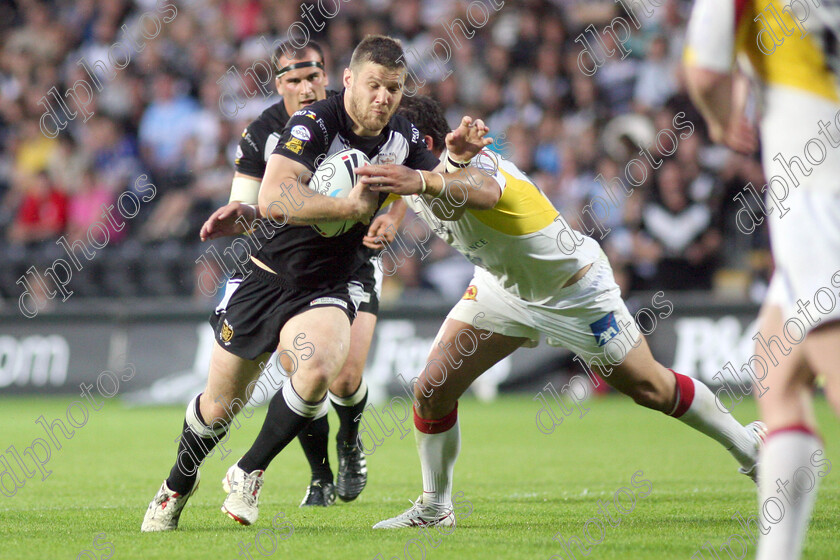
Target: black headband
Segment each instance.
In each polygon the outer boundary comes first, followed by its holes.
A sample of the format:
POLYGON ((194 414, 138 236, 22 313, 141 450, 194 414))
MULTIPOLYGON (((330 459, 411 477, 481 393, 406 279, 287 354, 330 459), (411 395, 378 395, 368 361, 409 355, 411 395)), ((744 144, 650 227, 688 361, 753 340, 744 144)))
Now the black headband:
POLYGON ((303 62, 292 64, 280 69, 277 73, 277 78, 288 72, 295 69, 311 67, 317 67, 324 71, 324 63, 317 61, 310 61, 306 62, 303 62))

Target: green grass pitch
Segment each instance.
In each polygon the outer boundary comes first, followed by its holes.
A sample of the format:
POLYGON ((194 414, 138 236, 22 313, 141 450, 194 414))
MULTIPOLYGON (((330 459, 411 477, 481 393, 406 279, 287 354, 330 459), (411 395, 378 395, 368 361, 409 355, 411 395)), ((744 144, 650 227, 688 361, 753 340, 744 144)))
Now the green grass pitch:
MULTIPOLYGON (((635 507, 614 527, 606 525, 602 543, 592 547, 588 559, 690 559, 707 540, 719 548, 731 534, 742 532, 732 514, 753 515, 757 502, 754 484, 736 472, 737 464, 719 445, 673 420, 634 405, 629 399, 614 396, 592 400, 585 418, 567 417, 551 436, 538 432, 534 419, 538 406, 526 395, 484 404, 465 398, 461 404, 462 452, 456 468, 455 488, 473 508, 452 534, 424 537, 425 559, 569 559, 554 534, 582 537, 586 520, 599 515, 598 500, 611 501, 622 486, 635 495, 635 507), (640 470, 653 487, 648 495, 631 485, 631 475, 640 470)), ((308 481, 308 468, 296 441, 267 470, 258 523, 250 527, 239 526, 219 511, 224 496, 219 483, 227 467, 246 450, 262 423, 264 407, 230 436, 231 455, 223 462, 215 455, 202 467, 202 486, 183 513, 178 532, 145 535, 138 532, 145 509, 171 466, 183 415, 182 407, 127 408, 117 402, 108 402, 59 450, 54 450, 46 468, 53 472, 44 482, 37 473, 12 497, 0 496, 0 556, 3 560, 76 558, 229 560, 234 558, 343 559, 405 558, 406 543, 418 536, 418 530, 372 531, 371 524, 402 512, 421 491, 419 468, 412 437, 391 436, 368 460, 370 483, 357 501, 319 510, 297 508, 308 481), (295 530, 271 553, 271 520, 281 511, 295 530), (262 552, 253 544, 259 534, 262 552)), ((805 559, 840 559, 840 427, 823 400, 818 401, 818 415, 833 468, 823 481, 807 541, 805 559)), ((63 418, 71 397, 44 399, 1 399, 3 448, 14 445, 20 452, 44 432, 34 422, 42 413, 48 419, 63 418)), ((733 412, 743 422, 756 418, 755 404, 745 401, 733 412)), ((417 546, 408 547, 415 560, 424 558, 417 546)), ((599 538, 598 524, 590 524, 590 536, 599 538)), ((756 550, 750 543, 746 558, 753 558, 756 550)), ((630 497, 625 494, 622 503, 629 509, 630 497)), ((729 559, 727 552, 717 552, 721 560, 729 559)), ((333 432, 338 421, 331 416, 333 432)))

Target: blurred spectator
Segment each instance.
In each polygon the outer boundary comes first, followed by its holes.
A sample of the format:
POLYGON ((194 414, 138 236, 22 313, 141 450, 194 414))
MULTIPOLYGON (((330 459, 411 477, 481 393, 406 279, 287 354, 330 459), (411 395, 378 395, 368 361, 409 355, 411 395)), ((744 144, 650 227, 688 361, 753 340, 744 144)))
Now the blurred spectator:
POLYGON ((67 222, 68 202, 65 194, 50 182, 46 172, 40 172, 32 176, 21 179, 23 191, 17 213, 7 235, 8 241, 21 244, 33 244, 43 241, 57 239, 63 232, 67 222))
POLYGON ((184 147, 186 141, 194 134, 198 104, 186 94, 182 84, 178 84, 175 77, 169 73, 163 72, 155 77, 151 85, 152 100, 147 107, 141 119, 138 134, 143 159, 157 175, 167 176, 185 172, 184 147))
POLYGON ((669 160, 663 164, 656 181, 656 196, 643 209, 642 232, 658 247, 659 257, 656 263, 655 287, 663 289, 711 289, 715 258, 722 241, 720 233, 714 223, 711 209, 705 203, 691 202, 685 178, 678 164, 669 160))
POLYGON ((666 37, 662 35, 656 35, 648 45, 648 51, 644 61, 639 66, 635 85, 633 101, 638 111, 649 112, 655 108, 663 105, 676 91, 677 87, 675 73, 675 66, 668 58, 668 42, 666 37))

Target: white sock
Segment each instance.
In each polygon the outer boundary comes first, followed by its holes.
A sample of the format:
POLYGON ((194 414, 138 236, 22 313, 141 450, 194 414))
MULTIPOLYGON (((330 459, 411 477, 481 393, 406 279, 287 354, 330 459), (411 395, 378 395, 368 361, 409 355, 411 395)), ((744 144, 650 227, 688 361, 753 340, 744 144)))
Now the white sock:
POLYGON ((460 431, 457 419, 457 404, 455 410, 440 420, 427 420, 420 418, 414 412, 415 427, 414 434, 421 465, 423 481, 423 503, 451 507, 452 501, 452 486, 454 467, 460 448, 460 431))
POLYGON ((759 472, 759 514, 762 524, 770 527, 768 534, 759 536, 757 560, 772 560, 782 558, 786 560, 799 560, 812 509, 815 503, 819 479, 829 472, 821 467, 821 462, 825 462, 820 439, 805 426, 793 426, 788 428, 771 432, 762 451, 759 472))
POLYGON ((730 414, 719 409, 714 395, 706 385, 700 381, 672 371, 676 377, 678 396, 676 406, 670 414, 691 427, 710 437, 724 446, 746 470, 752 468, 757 459, 756 440, 752 432, 743 426, 730 414))

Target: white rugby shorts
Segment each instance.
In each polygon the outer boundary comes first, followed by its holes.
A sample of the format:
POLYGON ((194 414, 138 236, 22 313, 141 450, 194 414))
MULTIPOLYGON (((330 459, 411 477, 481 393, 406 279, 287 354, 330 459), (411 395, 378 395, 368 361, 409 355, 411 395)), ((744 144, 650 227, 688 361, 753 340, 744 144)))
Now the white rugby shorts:
POLYGON ((538 302, 530 302, 514 296, 505 290, 494 276, 480 267, 476 267, 473 279, 463 298, 453 308, 446 317, 470 324, 477 328, 513 337, 525 337, 531 339, 523 346, 532 347, 538 345, 542 334, 549 345, 568 348, 590 364, 594 358, 605 364, 619 364, 640 337, 640 333, 620 294, 607 258, 602 253, 583 277, 573 285, 558 290, 554 296, 538 302))
POLYGON ((780 219, 774 211, 768 218, 775 269, 767 296, 767 302, 780 306, 785 317, 798 317, 807 331, 833 321, 840 319, 839 291, 840 285, 840 192, 817 191, 805 189, 801 186, 791 191, 784 204, 791 209, 780 219), (810 319, 804 318, 801 313, 797 313, 798 301, 810 312, 810 319))

